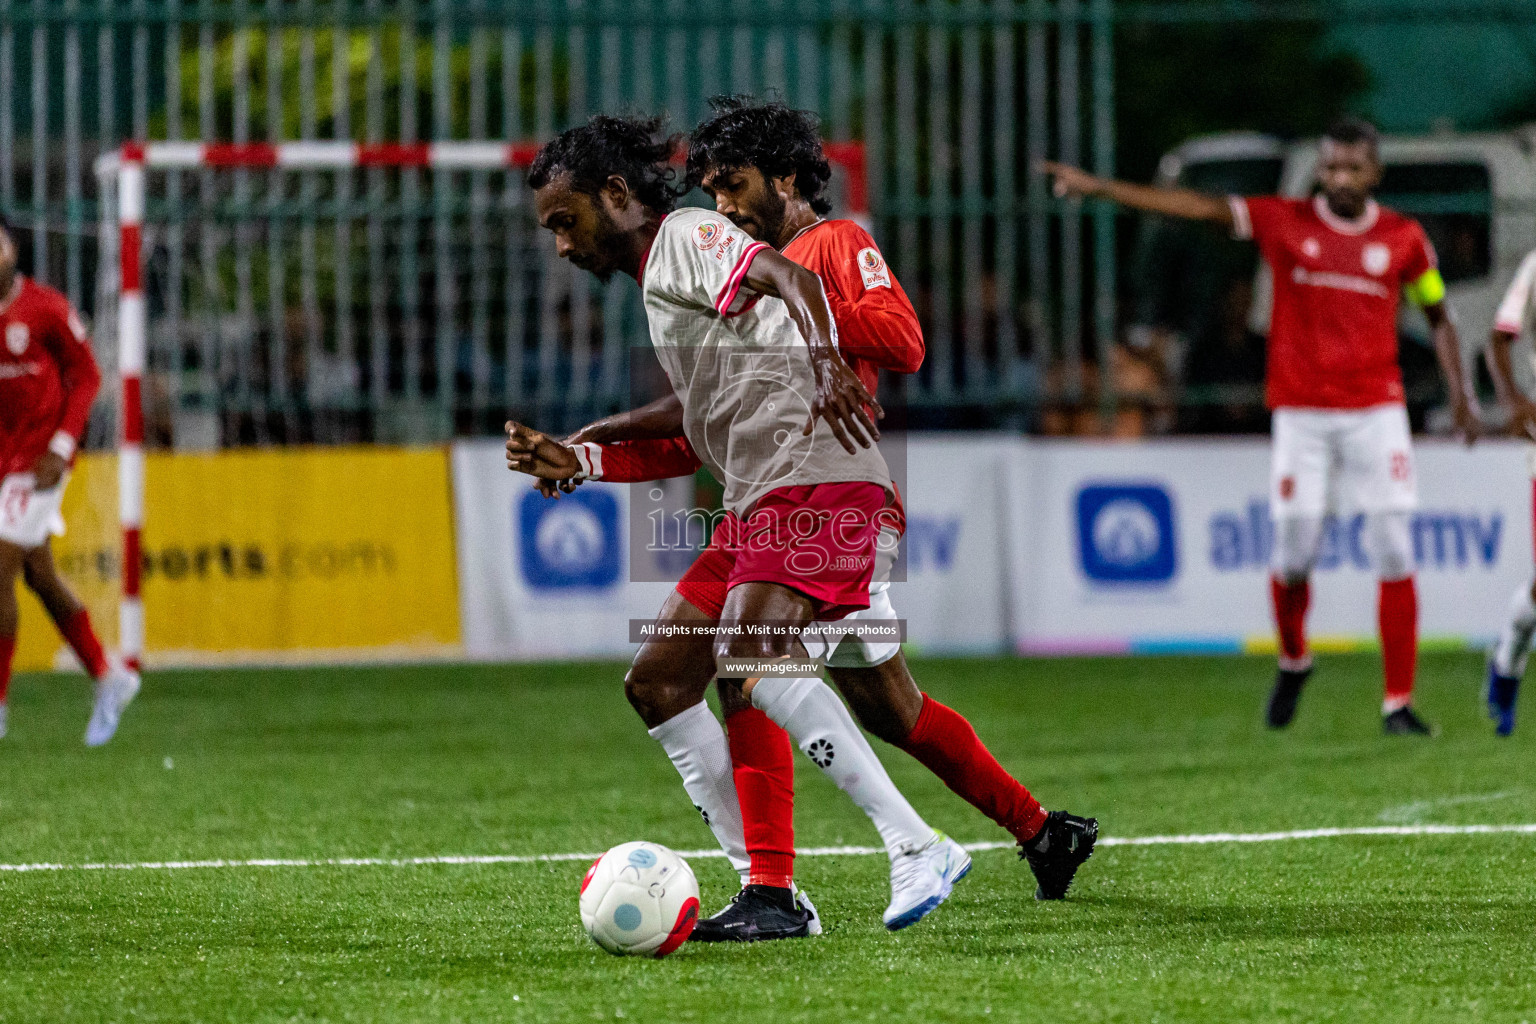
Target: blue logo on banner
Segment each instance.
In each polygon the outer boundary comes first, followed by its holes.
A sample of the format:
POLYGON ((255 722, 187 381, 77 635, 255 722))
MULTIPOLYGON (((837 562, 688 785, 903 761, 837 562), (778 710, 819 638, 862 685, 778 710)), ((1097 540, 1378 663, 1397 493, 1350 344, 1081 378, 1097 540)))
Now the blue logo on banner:
POLYGON ((520 539, 519 554, 520 568, 528 587, 539 590, 587 590, 607 588, 619 580, 621 565, 618 503, 613 495, 599 488, 586 487, 553 501, 530 489, 519 501, 517 512, 520 539))
POLYGON ((1085 574, 1091 581, 1110 584, 1160 584, 1172 580, 1177 568, 1176 538, 1172 502, 1166 489, 1156 484, 1088 485, 1079 491, 1076 502, 1080 561, 1085 574))

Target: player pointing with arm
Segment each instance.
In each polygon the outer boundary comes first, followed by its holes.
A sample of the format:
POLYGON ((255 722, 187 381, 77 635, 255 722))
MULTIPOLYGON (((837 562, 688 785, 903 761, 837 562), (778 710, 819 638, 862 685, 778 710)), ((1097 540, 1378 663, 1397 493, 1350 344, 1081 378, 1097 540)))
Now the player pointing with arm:
POLYGON ((1398 356, 1396 326, 1399 296, 1404 293, 1422 307, 1433 330, 1435 351, 1446 380, 1457 429, 1470 444, 1480 427, 1461 368, 1457 333, 1444 304, 1445 291, 1431 246, 1418 222, 1378 206, 1370 194, 1382 176, 1375 129, 1361 120, 1343 120, 1329 130, 1320 144, 1317 176, 1320 193, 1312 199, 1214 197, 1186 190, 1150 187, 1101 179, 1069 166, 1047 163, 1057 194, 1100 197, 1147 212, 1210 222, 1256 242, 1273 275, 1274 303, 1268 348, 1267 403, 1274 413, 1270 507, 1275 526, 1271 589, 1280 642, 1279 672, 1266 714, 1271 728, 1288 726, 1312 666, 1303 624, 1310 599, 1309 579, 1321 542, 1326 513, 1356 510, 1365 514, 1365 539, 1380 581, 1379 622, 1385 676, 1384 729, 1398 735, 1430 732, 1411 707, 1416 662, 1417 610, 1410 517, 1418 499, 1398 356), (1334 494, 1342 508, 1329 507, 1334 494))
POLYGON ((0 222, 0 737, 7 729, 6 699, 18 628, 15 580, 19 573, 35 593, 96 683, 96 703, 84 738, 89 746, 104 744, 116 730, 121 711, 139 690, 138 675, 107 661, 84 607, 59 577, 49 545, 50 535, 62 533, 61 504, 69 471, 101 380, 83 323, 63 295, 17 273, 17 248, 7 226, 0 222))

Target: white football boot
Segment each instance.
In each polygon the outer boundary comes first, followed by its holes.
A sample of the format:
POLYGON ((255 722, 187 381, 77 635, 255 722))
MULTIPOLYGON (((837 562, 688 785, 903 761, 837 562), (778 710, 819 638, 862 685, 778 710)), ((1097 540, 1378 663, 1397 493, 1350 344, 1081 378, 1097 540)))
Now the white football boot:
POLYGON ((0 703, 0 739, 5 737, 7 730, 7 705, 4 703, 0 703))
POLYGON ((954 884, 967 874, 971 866, 971 858, 960 845, 941 832, 935 831, 933 839, 923 847, 900 854, 891 860, 891 879, 892 899, 883 916, 885 926, 892 931, 903 929, 918 922, 938 907, 951 894, 954 884))
POLYGON ((795 898, 802 908, 810 914, 807 936, 816 936, 823 933, 823 929, 818 912, 806 892, 796 884, 794 888, 795 898))
POLYGON ((140 675, 120 664, 114 662, 108 671, 97 684, 95 701, 84 739, 85 744, 89 747, 101 746, 110 740, 117 730, 122 712, 138 693, 141 685, 140 675))

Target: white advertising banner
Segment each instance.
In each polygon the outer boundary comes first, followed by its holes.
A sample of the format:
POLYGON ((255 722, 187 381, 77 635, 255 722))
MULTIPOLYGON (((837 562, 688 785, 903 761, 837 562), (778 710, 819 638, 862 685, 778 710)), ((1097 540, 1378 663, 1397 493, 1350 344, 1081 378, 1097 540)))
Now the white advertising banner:
MULTIPOLYGON (((1273 647, 1267 579, 1271 534, 1267 509, 1269 451, 1266 440, 1163 441, 1138 443, 1032 442, 1018 445, 1010 480, 1012 635, 1020 652, 1146 652, 1176 650, 1261 650, 1273 647)), ((1511 592, 1531 576, 1531 486, 1523 444, 1491 441, 1470 450, 1450 442, 1424 441, 1415 446, 1421 501, 1413 522, 1423 638, 1481 643, 1497 632, 1511 592)), ((1321 646, 1351 646, 1375 637, 1377 584, 1364 550, 1358 516, 1331 523, 1314 580, 1309 628, 1321 646)))
POLYGON ((634 652, 629 640, 629 619, 654 617, 670 587, 663 583, 631 583, 628 578, 629 487, 590 483, 556 500, 546 499, 533 489, 530 477, 507 470, 503 442, 493 439, 455 443, 452 454, 454 502, 462 632, 466 654, 475 659, 542 659, 572 657, 626 657, 634 652))
POLYGON ((1008 590, 1003 553, 1006 541, 1004 508, 1006 471, 1020 441, 1008 435, 953 434, 908 435, 905 452, 907 532, 904 545, 906 581, 893 583, 892 600, 897 613, 906 620, 908 641, 919 651, 930 653, 993 653, 1006 649, 1009 635, 1008 590))
MULTIPOLYGON (((905 560, 891 597, 912 645, 924 653, 1134 653, 1273 649, 1266 571, 1272 537, 1266 505, 1269 453, 1265 439, 1106 442, 1029 440, 1005 435, 928 434, 888 446, 908 514, 905 560)), ((646 485, 589 484, 554 502, 537 495, 525 477, 507 472, 499 440, 460 442, 453 449, 454 503, 464 645, 472 658, 630 657, 632 620, 652 619, 695 552, 699 527, 684 516, 694 497, 691 478, 646 485)), ((1427 642, 1483 643, 1498 630, 1509 596, 1532 573, 1531 488, 1524 444, 1490 441, 1470 450, 1448 442, 1421 441, 1416 447, 1421 502, 1412 526, 1419 571, 1421 634, 1427 642)), ((1376 581, 1363 549, 1358 517, 1330 525, 1314 583, 1309 627, 1319 646, 1354 646, 1375 638, 1376 581)))
MULTIPOLYGON (((627 657, 633 654, 629 621, 654 618, 679 575, 692 561, 700 529, 683 514, 693 495, 691 478, 644 485, 587 484, 553 502, 536 493, 527 477, 507 471, 501 441, 458 442, 453 449, 454 503, 464 645, 469 656, 480 659, 525 659, 571 657, 627 657)), ((1000 551, 1003 543, 1002 480, 1018 440, 998 435, 941 435, 889 440, 893 468, 900 479, 905 450, 906 557, 891 596, 915 647, 930 652, 994 652, 1008 648, 1007 588, 1000 551)))

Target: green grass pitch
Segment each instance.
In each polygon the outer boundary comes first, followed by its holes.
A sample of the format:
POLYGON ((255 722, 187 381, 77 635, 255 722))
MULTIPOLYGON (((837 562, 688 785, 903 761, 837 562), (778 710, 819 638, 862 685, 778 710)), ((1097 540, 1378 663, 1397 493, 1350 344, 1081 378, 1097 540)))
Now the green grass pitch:
MULTIPOLYGON (((1010 851, 983 852, 951 901, 919 926, 892 936, 879 925, 888 890, 883 857, 803 857, 798 874, 821 908, 828 932, 817 939, 735 948, 688 946, 664 962, 609 957, 584 937, 575 910, 584 863, 0 872, 0 1022, 645 1021, 1536 1021, 1536 834, 1469 836, 1348 837, 1263 843, 1100 848, 1065 903, 1037 905, 1029 872, 1010 851)), ((639 837, 690 850, 713 845, 666 759, 622 699, 619 665, 557 665, 152 673, 115 742, 95 752, 80 746, 89 696, 78 676, 24 676, 13 686, 10 736, 0 743, 0 863, 590 852, 639 837)), ((1260 658, 915 661, 926 688, 968 715, 1004 763, 1050 805, 1099 816, 1105 835, 1135 836, 1394 824, 1536 822, 1536 711, 1510 741, 1496 741, 1479 705, 1479 657, 1437 652, 1424 656, 1420 707, 1444 732, 1429 742, 1380 736, 1378 662, 1367 655, 1322 658, 1293 730, 1274 736, 1259 724, 1272 663, 1260 658)), ((799 845, 875 844, 873 827, 805 761, 800 764, 799 845)), ((966 842, 1005 836, 899 751, 876 744, 894 777, 930 821, 966 842)), ((735 889, 722 859, 695 859, 707 913, 735 889)))

